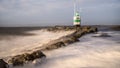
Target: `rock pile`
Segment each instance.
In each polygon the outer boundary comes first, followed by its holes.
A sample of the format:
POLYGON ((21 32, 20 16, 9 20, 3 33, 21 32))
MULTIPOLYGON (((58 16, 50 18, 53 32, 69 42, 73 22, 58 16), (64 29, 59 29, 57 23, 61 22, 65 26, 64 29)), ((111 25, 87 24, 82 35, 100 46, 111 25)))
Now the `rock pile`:
POLYGON ((55 31, 64 30, 72 30, 70 29, 75 30, 75 32, 69 35, 61 37, 61 38, 51 41, 48 43, 42 46, 45 46, 40 49, 42 50, 50 50, 59 48, 63 46, 67 46, 65 45, 69 44, 79 41, 79 38, 83 35, 89 33, 97 32, 97 28, 95 27, 86 26, 84 27, 78 27, 77 29, 72 27, 62 27, 58 26, 60 27, 55 27, 51 28, 51 31, 55 31))
POLYGON ((46 57, 42 52, 38 50, 38 51, 33 52, 29 54, 27 53, 15 56, 14 56, 9 60, 7 61, 12 64, 14 65, 12 66, 23 65, 25 63, 27 63, 29 61, 34 61, 36 59, 41 59, 42 57, 46 57))
POLYGON ((51 41, 48 43, 39 48, 39 47, 35 49, 38 50, 31 53, 27 53, 19 55, 13 56, 8 62, 13 64, 13 66, 22 65, 25 63, 29 62, 30 61, 31 61, 36 64, 36 62, 39 62, 40 63, 42 59, 42 58, 46 57, 45 54, 44 54, 40 51, 49 50, 56 49, 67 45, 68 44, 69 44, 79 41, 79 38, 83 35, 88 33, 97 32, 97 28, 88 26, 80 27, 76 29, 77 28, 72 27, 68 27, 62 26, 63 27, 59 26, 55 26, 57 27, 51 27, 46 29, 49 31, 55 31, 66 30, 64 31, 71 30, 75 30, 75 32, 71 34, 60 38, 55 40, 51 41))
POLYGON ((0 68, 8 68, 9 67, 7 63, 2 59, 0 59, 0 68))
POLYGON ((50 50, 59 48, 64 46, 66 45, 62 42, 57 40, 53 41, 51 41, 51 42, 43 46, 45 47, 40 50, 50 50))
POLYGON ((47 31, 51 31, 54 32, 62 30, 66 31, 76 29, 72 26, 57 26, 53 27, 47 28, 47 31))

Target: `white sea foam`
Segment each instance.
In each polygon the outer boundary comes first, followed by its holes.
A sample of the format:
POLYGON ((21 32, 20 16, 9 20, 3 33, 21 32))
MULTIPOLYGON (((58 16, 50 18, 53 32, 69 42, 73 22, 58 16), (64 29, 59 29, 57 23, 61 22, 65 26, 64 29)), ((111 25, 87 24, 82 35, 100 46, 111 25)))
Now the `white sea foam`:
MULTIPOLYGON (((57 49, 50 51, 46 51, 43 53, 45 53, 47 57, 46 62, 43 62, 43 63, 36 66, 31 63, 29 64, 25 64, 24 66, 14 67, 15 68, 120 68, 120 62, 119 64, 120 58, 120 32, 116 31, 106 31, 103 33, 107 33, 107 34, 112 36, 110 37, 91 37, 95 35, 93 34, 89 34, 84 36, 80 38, 80 42, 79 42, 69 45, 68 46, 57 49)), ((57 33, 56 37, 58 35, 57 33)))
POLYGON ((91 37, 95 34, 90 34, 82 37, 81 39, 80 37, 80 42, 76 43, 73 44, 66 47, 55 50, 50 52, 46 52, 47 58, 48 56, 48 61, 44 64, 39 66, 42 68, 119 68, 120 66, 120 62, 119 64, 120 58, 120 32, 114 32, 116 31, 112 32, 111 31, 109 32, 105 32, 103 33, 107 33, 112 36, 110 37, 91 37))
POLYGON ((50 40, 54 40, 66 35, 70 34, 71 33, 75 31, 63 31, 55 32, 51 32, 44 30, 33 30, 35 31, 30 31, 26 33, 32 33, 36 35, 26 36, 13 36, 15 35, 11 36, 13 35, 7 36, 11 38, 7 39, 0 40, 0 57, 4 57, 11 56, 26 52, 30 52, 29 51, 34 49, 34 48, 42 46, 43 44, 47 44, 45 43, 52 41, 50 40))

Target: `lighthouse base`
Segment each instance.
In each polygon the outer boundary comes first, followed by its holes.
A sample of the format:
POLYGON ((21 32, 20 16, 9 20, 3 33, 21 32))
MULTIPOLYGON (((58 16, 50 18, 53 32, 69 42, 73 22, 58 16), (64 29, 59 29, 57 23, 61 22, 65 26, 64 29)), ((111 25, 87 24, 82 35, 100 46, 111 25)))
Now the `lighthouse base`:
POLYGON ((78 31, 80 30, 80 25, 77 25, 73 26, 77 29, 75 30, 78 31))
POLYGON ((80 27, 80 25, 75 25, 75 27, 80 27))

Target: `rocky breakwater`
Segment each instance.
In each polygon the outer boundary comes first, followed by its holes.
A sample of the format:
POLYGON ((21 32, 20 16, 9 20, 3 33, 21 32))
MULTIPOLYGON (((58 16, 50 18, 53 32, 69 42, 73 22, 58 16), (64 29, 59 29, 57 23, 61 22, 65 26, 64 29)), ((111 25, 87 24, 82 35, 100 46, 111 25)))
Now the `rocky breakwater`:
POLYGON ((58 39, 54 40, 51 41, 46 44, 43 45, 43 47, 38 47, 35 49, 43 51, 48 50, 56 49, 67 45, 70 44, 75 43, 73 42, 78 42, 80 37, 86 34, 91 33, 97 32, 97 28, 96 27, 92 27, 88 26, 78 27, 77 29, 74 27, 65 27, 61 26, 63 27, 57 26, 59 27, 54 27, 46 29, 49 31, 56 32, 57 31, 61 31, 74 30, 74 32, 73 33, 66 36, 64 36, 58 39))
POLYGON ((26 63, 30 62, 30 61, 34 63, 36 62, 36 59, 40 59, 39 63, 40 62, 42 62, 42 58, 43 60, 46 56, 47 55, 43 54, 44 53, 39 50, 38 50, 36 51, 35 51, 31 53, 26 53, 19 55, 14 56, 8 60, 8 63, 13 65, 14 66, 24 65, 26 63))
POLYGON ((58 31, 63 31, 74 30, 74 32, 73 33, 66 36, 64 36, 58 39, 54 40, 51 41, 45 44, 41 47, 34 48, 36 49, 31 53, 27 53, 19 55, 14 56, 9 59, 8 62, 9 63, 10 63, 14 66, 22 65, 28 62, 32 61, 33 63, 37 63, 37 62, 39 58, 39 62, 43 62, 41 61, 43 57, 44 59, 46 56, 43 52, 43 51, 48 50, 56 49, 67 45, 75 42, 79 41, 79 38, 83 35, 90 33, 97 32, 97 28, 96 27, 92 27, 88 26, 78 27, 77 29, 74 27, 70 26, 64 27, 66 26, 58 26, 54 27, 46 28, 47 31, 57 32, 58 31))

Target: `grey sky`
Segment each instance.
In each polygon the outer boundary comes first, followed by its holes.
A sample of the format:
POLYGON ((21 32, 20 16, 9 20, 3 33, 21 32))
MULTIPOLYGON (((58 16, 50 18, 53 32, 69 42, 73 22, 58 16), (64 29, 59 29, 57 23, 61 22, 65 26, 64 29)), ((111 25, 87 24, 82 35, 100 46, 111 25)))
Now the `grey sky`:
MULTIPOLYGON (((72 25, 73 13, 73 0, 0 0, 0 26, 38 26, 55 25, 72 25)), ((82 18, 82 24, 84 25, 88 25, 88 24, 92 25, 96 24, 95 25, 103 24, 102 25, 106 24, 111 25, 116 24, 114 25, 119 24, 120 26, 120 0, 78 0, 79 8, 81 8, 80 13, 80 14, 82 18)))

